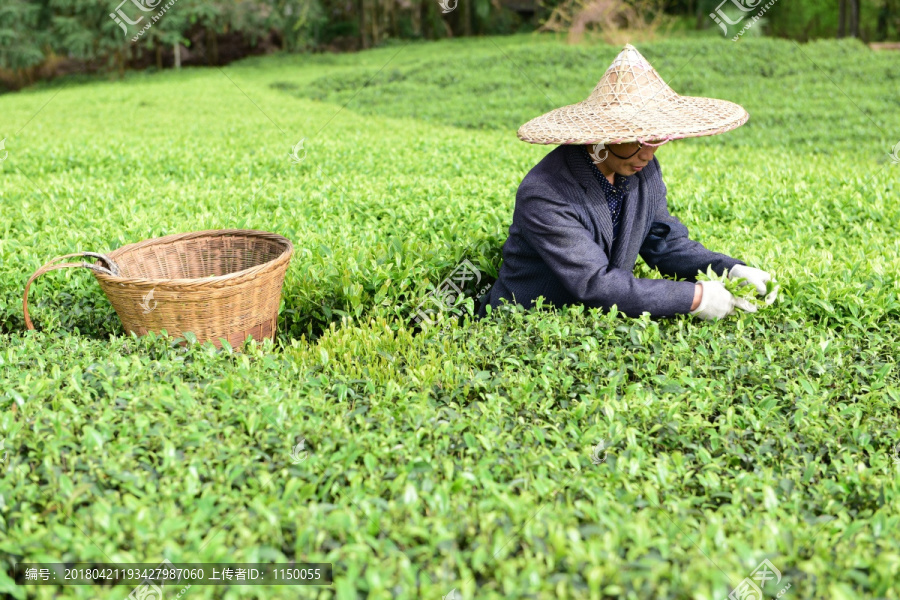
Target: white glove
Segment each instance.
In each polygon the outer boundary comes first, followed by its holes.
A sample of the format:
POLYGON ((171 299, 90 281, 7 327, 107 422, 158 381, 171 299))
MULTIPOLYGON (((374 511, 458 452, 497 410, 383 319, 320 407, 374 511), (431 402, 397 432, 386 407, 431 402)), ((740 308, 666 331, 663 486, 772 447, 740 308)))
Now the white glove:
MULTIPOLYGON (((741 283, 745 286, 748 282, 754 286, 757 291, 757 295, 762 296, 766 294, 766 282, 771 280, 771 276, 768 272, 755 268, 744 265, 735 265, 728 274, 729 279, 743 278, 748 281, 741 283)), ((771 305, 775 300, 781 285, 776 284, 772 292, 765 297, 765 305, 771 305)))
POLYGON ((735 313, 735 308, 739 308, 748 312, 757 312, 756 306, 744 299, 733 296, 720 281, 699 281, 702 288, 702 294, 700 303, 697 308, 688 314, 707 320, 720 319, 735 313))

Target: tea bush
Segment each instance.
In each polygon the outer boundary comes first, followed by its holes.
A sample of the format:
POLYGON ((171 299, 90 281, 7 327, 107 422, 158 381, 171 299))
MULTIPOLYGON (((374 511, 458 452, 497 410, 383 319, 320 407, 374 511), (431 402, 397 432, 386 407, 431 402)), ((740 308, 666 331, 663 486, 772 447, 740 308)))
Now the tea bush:
MULTIPOLYGON (((676 141, 658 149, 672 210, 705 245, 776 273, 782 289, 776 304, 722 321, 634 318, 582 307, 497 310, 487 320, 451 319, 417 333, 409 322, 413 308, 466 256, 489 281, 497 276, 518 183, 551 148, 524 144, 514 137, 517 125, 553 107, 585 98, 619 48, 562 46, 551 38, 514 37, 403 45, 344 56, 253 58, 229 67, 126 77, 125 81, 50 86, 0 98, 8 157, 0 163, 0 439, 0 593, 15 598, 123 598, 123 587, 15 587, 11 578, 14 561, 75 562, 332 562, 333 587, 191 587, 183 598, 438 598, 455 589, 465 598, 724 598, 767 559, 782 575, 765 586, 766 597, 847 599, 898 597, 900 388, 896 340, 900 338, 898 166, 886 154, 900 138, 894 59, 848 40, 799 46, 780 40, 663 41, 639 47, 677 92, 730 99, 748 108, 750 122, 721 136, 676 141), (25 333, 20 299, 28 276, 51 257, 81 250, 108 251, 127 243, 177 232, 235 226, 286 234, 294 243, 276 340, 245 345, 242 353, 155 336, 127 337, 98 285, 84 268, 47 273, 32 286, 30 306, 38 331, 25 333), (303 138, 305 155, 295 164, 288 153, 303 138), (302 439, 306 454, 296 463, 291 454, 302 439)), ((639 262, 638 276, 660 277, 639 262)))

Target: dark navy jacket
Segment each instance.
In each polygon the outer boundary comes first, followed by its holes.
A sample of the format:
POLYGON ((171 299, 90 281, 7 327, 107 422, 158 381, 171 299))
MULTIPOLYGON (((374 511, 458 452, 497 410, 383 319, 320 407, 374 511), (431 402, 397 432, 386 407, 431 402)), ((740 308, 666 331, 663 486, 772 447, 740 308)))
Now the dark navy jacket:
POLYGON ((712 267, 718 275, 742 261, 708 250, 698 242, 689 239, 687 228, 668 212, 666 192, 659 163, 656 157, 639 172, 627 178, 627 189, 621 215, 620 234, 613 243, 612 223, 604 193, 576 145, 565 144, 553 149, 527 174, 519 186, 509 236, 502 249, 503 258, 497 282, 481 300, 478 315, 484 317, 486 303, 497 308, 502 297, 531 309, 537 296, 544 295, 546 305, 558 306, 581 303, 589 307, 609 308, 613 305, 628 316, 637 316, 646 311, 656 318, 691 312, 697 272, 712 267), (688 281, 634 278, 633 271, 638 255, 651 267, 668 276, 677 276, 688 281))

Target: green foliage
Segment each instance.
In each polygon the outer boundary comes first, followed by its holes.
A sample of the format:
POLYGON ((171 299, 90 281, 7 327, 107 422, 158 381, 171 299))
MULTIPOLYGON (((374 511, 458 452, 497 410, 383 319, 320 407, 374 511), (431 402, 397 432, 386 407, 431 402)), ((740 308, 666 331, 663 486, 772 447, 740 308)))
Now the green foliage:
POLYGON ((273 6, 272 12, 269 18, 276 30, 281 25, 285 51, 304 51, 313 50, 319 42, 325 38, 324 29, 329 23, 327 12, 327 7, 318 0, 309 0, 298 2, 294 0, 281 0, 273 6), (282 24, 277 23, 283 19, 282 24))
MULTIPOLYGON (((125 598, 130 589, 14 587, 8 577, 14 560, 123 562, 332 561, 337 579, 331 588, 192 587, 183 598, 441 598, 454 588, 469 598, 724 598, 766 558, 792 586, 784 598, 897 598, 900 492, 894 446, 900 438, 900 386, 896 347, 900 332, 899 167, 885 156, 900 129, 888 59, 849 42, 802 46, 771 40, 664 42, 639 47, 676 90, 722 97, 747 105, 752 119, 738 130, 710 138, 675 141, 658 149, 671 209, 703 245, 779 275, 780 300, 764 310, 709 323, 686 316, 657 320, 577 307, 525 311, 507 306, 474 323, 470 317, 415 334, 408 325, 412 310, 465 255, 487 276, 496 276, 520 180, 552 147, 525 145, 513 133, 524 120, 586 96, 618 49, 600 45, 588 56, 537 37, 515 36, 385 48, 356 54, 258 57, 224 69, 195 69, 2 96, 0 106, 8 155, 0 164, 0 435, 8 455, 0 465, 0 594, 17 598, 125 598), (275 342, 246 344, 241 354, 157 336, 129 338, 87 269, 47 272, 32 285, 30 306, 38 331, 25 333, 21 305, 26 278, 51 257, 81 250, 109 251, 127 243, 176 232, 243 226, 286 234, 294 243, 275 342), (326 80, 347 87, 321 100, 302 96, 326 80), (303 137, 308 154, 296 165, 287 153, 303 137), (295 465, 290 452, 303 438, 309 455, 295 465), (596 465, 591 453, 602 440, 607 456, 596 465), (413 78, 431 94, 419 95, 401 76, 413 78)), ((661 277, 640 262, 636 275, 661 277)))
MULTIPOLYGON (((874 53, 856 39, 821 41, 800 46, 785 40, 744 38, 737 42, 707 38, 690 42, 671 40, 638 46, 664 79, 674 78, 672 87, 682 95, 716 97, 739 102, 751 114, 748 123, 726 136, 693 140, 686 143, 742 148, 742 152, 762 146, 773 146, 780 150, 830 155, 835 149, 855 149, 862 139, 872 156, 894 146, 898 132, 885 127, 884 119, 900 111, 900 98, 894 91, 900 80, 896 56, 888 52, 874 53), (821 127, 822 122, 841 123, 841 127, 821 127), (771 102, 773 93, 783 101, 771 102)), ((530 44, 505 48, 489 45, 483 53, 466 56, 427 56, 415 61, 398 57, 377 74, 364 67, 329 73, 295 91, 298 96, 333 102, 369 115, 408 116, 463 128, 509 131, 550 108, 584 100, 621 48, 606 46, 557 46, 526 36, 530 44), (408 103, 395 103, 396 96, 406 98, 408 103)))
POLYGON ((34 3, 24 0, 6 0, 0 7, 0 68, 15 70, 21 70, 41 63, 44 58, 41 43, 46 40, 47 35, 38 35, 37 27, 40 14, 40 7, 34 3))
POLYGON ((792 37, 804 40, 821 37, 835 37, 838 29, 839 3, 828 0, 800 0, 796 2, 786 2, 780 0, 765 14, 771 20, 771 31, 773 35, 792 37))
MULTIPOLYGON (((401 40, 526 32, 543 23, 559 2, 555 0, 538 0, 532 7, 536 11, 532 19, 513 10, 527 8, 530 3, 475 0, 457 3, 458 8, 444 15, 434 0, 178 0, 149 29, 142 30, 157 9, 166 5, 165 0, 145 0, 146 11, 139 10, 134 2, 117 5, 115 1, 81 0, 6 0, 0 8, 0 70, 9 70, 20 87, 33 82, 35 77, 52 76, 57 60, 78 60, 86 71, 145 67, 148 63, 169 67, 173 61, 168 52, 176 43, 195 49, 207 64, 218 64, 259 47, 270 48, 276 45, 288 52, 316 52, 328 49, 395 45, 401 40), (119 7, 128 20, 143 19, 122 29, 109 15, 119 7), (219 55, 219 42, 230 47, 219 55)), ((829 0, 794 0, 775 4, 741 36, 741 40, 765 35, 803 40, 835 37, 838 30, 838 4, 829 0)), ((676 36, 720 36, 719 26, 707 15, 720 8, 733 20, 744 17, 739 24, 728 27, 728 39, 752 20, 754 13, 740 11, 734 3, 715 0, 669 3, 667 10, 677 16, 676 36)), ((865 41, 900 39, 900 0, 865 0, 860 7, 860 33, 865 41)))
MULTIPOLYGON (((352 38, 358 43, 388 45, 402 38, 435 38, 472 33, 478 34, 509 33, 522 28, 521 18, 511 10, 492 0, 472 0, 472 6, 444 15, 434 0, 374 0, 370 2, 332 0, 177 0, 169 7, 167 0, 136 0, 122 4, 95 0, 9 0, 0 7, 0 70, 34 69, 59 57, 81 61, 89 70, 144 66, 149 54, 161 65, 161 52, 177 43, 187 46, 198 45, 208 64, 220 64, 219 41, 232 43, 231 54, 247 51, 235 39, 235 35, 253 49, 265 38, 269 47, 277 41, 282 50, 294 52, 322 51, 337 40, 341 48, 355 48, 352 38), (365 8, 365 18, 360 17, 360 8, 365 8)), ((19 74, 19 85, 28 84, 33 73, 19 74)))
MULTIPOLYGON (((780 0, 765 14, 771 20, 767 31, 770 35, 802 40, 821 38, 833 38, 838 35, 840 14, 839 9, 840 3, 828 0, 799 0, 788 2, 780 0)), ((890 40, 900 39, 900 2, 896 0, 859 0, 859 34, 865 41, 890 40)), ((847 20, 848 28, 844 35, 852 35, 849 29, 850 2, 847 6, 848 15, 847 20)))

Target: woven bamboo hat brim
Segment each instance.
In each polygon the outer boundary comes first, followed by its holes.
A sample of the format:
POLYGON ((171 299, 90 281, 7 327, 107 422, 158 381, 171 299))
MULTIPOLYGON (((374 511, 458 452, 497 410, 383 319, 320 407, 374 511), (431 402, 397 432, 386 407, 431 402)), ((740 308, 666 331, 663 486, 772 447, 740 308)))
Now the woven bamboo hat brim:
POLYGON ((739 105, 728 101, 712 98, 681 96, 672 90, 643 56, 631 44, 626 44, 587 99, 580 102, 553 110, 522 125, 517 132, 518 139, 535 144, 609 144, 653 140, 665 140, 714 135, 736 128, 747 121, 749 114, 739 105))

